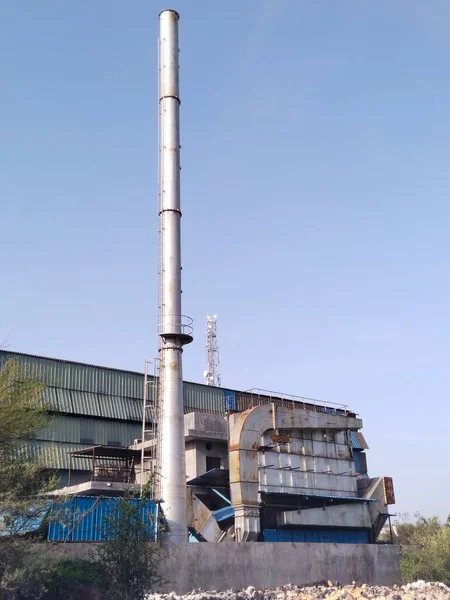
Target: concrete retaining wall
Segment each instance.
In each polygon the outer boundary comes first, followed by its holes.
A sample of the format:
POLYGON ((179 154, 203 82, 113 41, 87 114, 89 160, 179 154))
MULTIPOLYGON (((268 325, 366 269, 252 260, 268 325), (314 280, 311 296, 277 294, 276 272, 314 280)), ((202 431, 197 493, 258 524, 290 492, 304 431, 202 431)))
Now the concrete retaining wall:
MULTIPOLYGON (((398 546, 383 545, 284 543, 194 543, 168 549, 168 555, 163 566, 165 575, 170 582, 158 591, 174 591, 178 593, 186 593, 197 588, 214 590, 241 589, 252 585, 259 589, 272 588, 289 583, 299 585, 328 580, 347 584, 353 581, 375 585, 392 585, 400 582, 400 550, 398 546)), ((90 548, 88 544, 74 544, 48 544, 48 549, 51 554, 81 556, 88 554, 90 548)))

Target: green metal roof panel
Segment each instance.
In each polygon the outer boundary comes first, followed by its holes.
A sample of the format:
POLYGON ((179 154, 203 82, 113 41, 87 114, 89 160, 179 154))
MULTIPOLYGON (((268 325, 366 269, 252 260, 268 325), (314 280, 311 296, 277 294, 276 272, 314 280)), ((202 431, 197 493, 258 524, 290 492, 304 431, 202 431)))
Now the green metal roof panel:
MULTIPOLYGON (((107 368, 79 363, 0 350, 0 368, 9 358, 17 361, 24 369, 27 375, 38 378, 51 388, 46 393, 52 407, 55 411, 81 415, 102 416, 106 418, 142 421, 142 409, 144 377, 142 373, 107 368)), ((221 414, 224 410, 224 389, 188 382, 184 382, 184 404, 188 411, 196 410, 221 414)))
POLYGON ((28 376, 38 378, 47 385, 59 388, 141 399, 143 395, 143 374, 78 363, 28 355, 2 350, 0 354, 0 367, 9 359, 14 360, 20 364, 28 376))

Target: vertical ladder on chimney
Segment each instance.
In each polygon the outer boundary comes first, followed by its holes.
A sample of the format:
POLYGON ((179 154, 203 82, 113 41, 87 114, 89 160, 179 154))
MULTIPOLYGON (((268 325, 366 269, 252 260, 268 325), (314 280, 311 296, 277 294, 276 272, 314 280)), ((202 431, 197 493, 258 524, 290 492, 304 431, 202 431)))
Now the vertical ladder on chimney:
POLYGON ((152 499, 158 499, 159 490, 160 462, 160 451, 161 447, 159 438, 160 436, 158 401, 158 360, 153 361, 145 359, 143 399, 142 427, 141 448, 141 463, 140 486, 141 496, 148 483, 149 485, 149 493, 152 499), (153 375, 150 375, 150 367, 153 363, 153 375))

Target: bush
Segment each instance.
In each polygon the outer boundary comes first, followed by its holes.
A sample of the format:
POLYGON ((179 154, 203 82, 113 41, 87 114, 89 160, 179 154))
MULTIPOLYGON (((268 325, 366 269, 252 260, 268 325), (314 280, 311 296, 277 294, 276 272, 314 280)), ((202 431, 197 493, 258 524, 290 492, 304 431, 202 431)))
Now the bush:
POLYGON ((59 600, 65 599, 70 600, 103 598, 108 586, 105 571, 100 563, 84 559, 63 559, 16 572, 14 577, 6 583, 13 599, 18 600, 59 600))
POLYGON ((116 509, 107 521, 107 541, 95 547, 98 560, 107 574, 110 585, 110 590, 107 597, 112 600, 142 600, 155 585, 166 582, 162 574, 160 568, 163 555, 161 544, 155 542, 146 523, 142 521, 142 509, 145 498, 141 499, 138 505, 133 505, 128 501, 129 497, 126 493, 117 505, 116 509))
POLYGON ((405 583, 421 579, 427 581, 438 581, 450 585, 450 522, 442 523, 435 517, 429 519, 417 516, 415 522, 396 523, 397 541, 402 545, 402 556, 401 561, 402 577, 405 583))

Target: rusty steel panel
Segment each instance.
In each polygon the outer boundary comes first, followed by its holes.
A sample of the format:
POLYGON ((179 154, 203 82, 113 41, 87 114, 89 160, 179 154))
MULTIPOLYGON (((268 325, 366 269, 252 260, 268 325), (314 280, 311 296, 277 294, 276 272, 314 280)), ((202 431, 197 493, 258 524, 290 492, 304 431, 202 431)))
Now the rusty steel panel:
POLYGON ((387 505, 391 505, 395 504, 395 495, 393 483, 393 479, 390 477, 384 477, 383 480, 385 502, 387 505))
POLYGON ((284 444, 289 443, 290 440, 288 436, 284 435, 280 435, 270 434, 269 436, 272 442, 277 443, 284 444))

